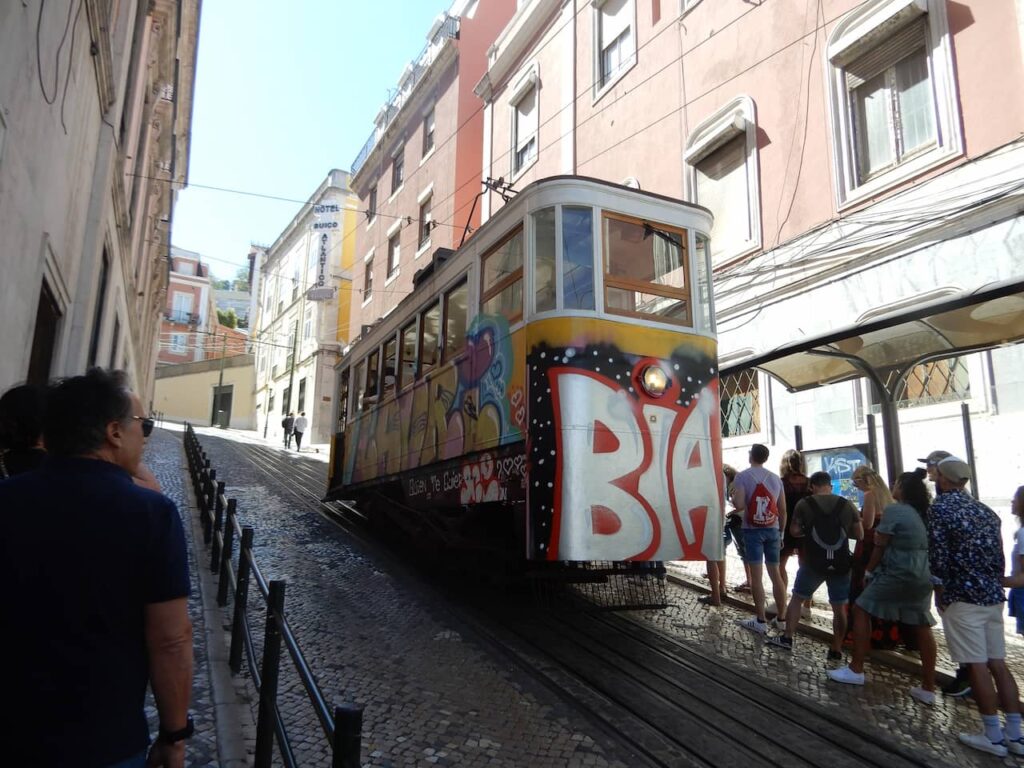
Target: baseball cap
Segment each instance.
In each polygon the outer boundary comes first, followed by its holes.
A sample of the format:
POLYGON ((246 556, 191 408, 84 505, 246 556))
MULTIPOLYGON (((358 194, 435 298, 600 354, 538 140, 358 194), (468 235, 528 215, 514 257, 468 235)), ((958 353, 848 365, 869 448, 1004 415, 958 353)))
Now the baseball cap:
POLYGON ((931 452, 924 458, 919 458, 918 461, 927 465, 937 465, 942 460, 952 456, 951 453, 941 450, 936 450, 931 452))
POLYGON ((954 456, 949 456, 940 460, 937 464, 937 471, 949 480, 958 483, 971 479, 971 471, 969 465, 963 460, 954 456))

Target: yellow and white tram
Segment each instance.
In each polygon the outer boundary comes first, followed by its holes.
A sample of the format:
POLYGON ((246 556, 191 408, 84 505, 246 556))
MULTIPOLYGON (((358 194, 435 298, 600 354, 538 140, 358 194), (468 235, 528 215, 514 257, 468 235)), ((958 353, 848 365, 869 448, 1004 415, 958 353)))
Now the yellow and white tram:
POLYGON ((404 528, 414 536, 456 549, 486 549, 536 561, 643 561, 720 558, 722 549, 723 498, 717 364, 709 248, 710 214, 698 206, 598 180, 566 176, 540 180, 523 189, 455 252, 441 251, 416 275, 414 291, 352 345, 338 368, 337 433, 333 444, 328 498, 356 500, 361 510, 404 528))

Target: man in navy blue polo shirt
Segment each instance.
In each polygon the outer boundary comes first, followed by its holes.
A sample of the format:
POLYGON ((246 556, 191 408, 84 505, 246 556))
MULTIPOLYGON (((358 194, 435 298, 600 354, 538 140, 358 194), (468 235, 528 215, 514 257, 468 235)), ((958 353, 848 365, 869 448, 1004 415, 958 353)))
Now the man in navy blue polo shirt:
POLYGON ((6 765, 140 768, 146 763, 149 736, 144 707, 147 683, 151 684, 160 718, 160 734, 149 754, 149 765, 184 766, 184 739, 192 733, 188 709, 192 678, 192 635, 187 610, 189 579, 183 527, 173 501, 132 481, 152 425, 122 373, 93 369, 83 376, 66 379, 49 391, 44 429, 48 458, 40 469, 0 482, 0 581, 7 591, 0 632, 0 657, 7 663, 3 675, 8 714, 0 719, 6 765))

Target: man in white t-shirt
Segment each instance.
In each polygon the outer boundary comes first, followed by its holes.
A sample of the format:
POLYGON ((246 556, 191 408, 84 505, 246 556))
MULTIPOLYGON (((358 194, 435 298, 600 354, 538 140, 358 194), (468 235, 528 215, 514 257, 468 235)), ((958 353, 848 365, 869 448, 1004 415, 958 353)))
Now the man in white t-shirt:
POLYGON ((301 451, 301 444, 303 436, 308 426, 308 419, 307 419, 304 411, 294 420, 294 435, 297 451, 301 451))
POLYGON ((750 467, 736 475, 731 498, 733 505, 743 513, 744 560, 750 570, 750 585, 757 616, 739 623, 742 627, 762 635, 768 632, 762 565, 766 566, 771 580, 778 614, 777 625, 784 629, 786 610, 786 589, 780 569, 781 530, 785 529, 787 514, 785 496, 781 479, 763 466, 769 456, 769 449, 761 444, 754 444, 749 451, 750 467))

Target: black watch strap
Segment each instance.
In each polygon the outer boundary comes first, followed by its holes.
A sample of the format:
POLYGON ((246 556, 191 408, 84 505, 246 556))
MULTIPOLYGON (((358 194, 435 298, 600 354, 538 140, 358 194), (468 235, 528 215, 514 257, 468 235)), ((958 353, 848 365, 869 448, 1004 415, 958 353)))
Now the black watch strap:
POLYGON ((179 730, 173 731, 167 731, 161 726, 159 730, 158 739, 163 742, 169 744, 175 743, 190 738, 194 732, 194 724, 192 716, 188 715, 185 727, 179 730))

